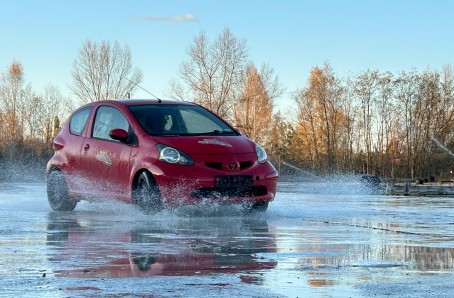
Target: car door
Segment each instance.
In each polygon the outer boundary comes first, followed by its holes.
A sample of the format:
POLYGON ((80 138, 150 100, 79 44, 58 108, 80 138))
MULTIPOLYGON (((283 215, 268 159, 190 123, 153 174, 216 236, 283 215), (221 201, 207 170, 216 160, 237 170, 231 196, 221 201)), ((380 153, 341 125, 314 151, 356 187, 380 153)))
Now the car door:
POLYGON ((131 128, 129 123, 121 111, 111 106, 104 105, 99 107, 96 112, 90 137, 85 140, 81 154, 84 168, 86 172, 87 184, 95 191, 92 195, 103 198, 108 198, 127 199, 130 193, 129 179, 130 175, 130 161, 132 146, 110 138, 109 133, 112 129, 120 128, 130 132, 131 128))
POLYGON ((85 142, 88 128, 87 124, 89 121, 92 110, 92 107, 86 107, 74 112, 69 120, 69 134, 65 135, 64 141, 59 139, 60 135, 55 138, 54 142, 58 143, 62 146, 64 146, 64 150, 65 158, 64 158, 66 165, 63 169, 68 180, 66 180, 69 192, 74 193, 80 193, 81 189, 81 172, 83 171, 83 167, 81 159, 81 151, 85 142))

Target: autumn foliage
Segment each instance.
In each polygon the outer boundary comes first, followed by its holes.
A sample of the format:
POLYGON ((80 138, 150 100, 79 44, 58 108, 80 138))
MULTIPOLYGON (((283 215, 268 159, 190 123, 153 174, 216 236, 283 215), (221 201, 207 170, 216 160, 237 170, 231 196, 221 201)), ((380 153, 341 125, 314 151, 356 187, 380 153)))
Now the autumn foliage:
POLYGON ((395 75, 388 72, 382 73, 377 70, 372 71, 368 70, 348 78, 337 77, 328 63, 321 67, 314 67, 309 76, 306 86, 293 94, 297 110, 290 143, 289 160, 300 167, 308 168, 320 173, 345 172, 371 174, 386 177, 427 178, 432 176, 451 180, 451 167, 454 156, 448 148, 454 148, 454 100, 454 79, 450 66, 445 67, 441 72, 434 71, 402 73, 395 75))

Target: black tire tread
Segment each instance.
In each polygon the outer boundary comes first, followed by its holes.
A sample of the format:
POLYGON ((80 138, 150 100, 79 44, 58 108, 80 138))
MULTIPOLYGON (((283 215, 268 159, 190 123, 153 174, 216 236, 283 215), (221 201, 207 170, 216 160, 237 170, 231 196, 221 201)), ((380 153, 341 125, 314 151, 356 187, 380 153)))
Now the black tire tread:
POLYGON ((56 211, 70 211, 74 210, 77 204, 77 201, 68 195, 68 190, 65 178, 63 174, 58 170, 54 170, 48 174, 47 179, 47 191, 48 201, 51 208, 56 211))

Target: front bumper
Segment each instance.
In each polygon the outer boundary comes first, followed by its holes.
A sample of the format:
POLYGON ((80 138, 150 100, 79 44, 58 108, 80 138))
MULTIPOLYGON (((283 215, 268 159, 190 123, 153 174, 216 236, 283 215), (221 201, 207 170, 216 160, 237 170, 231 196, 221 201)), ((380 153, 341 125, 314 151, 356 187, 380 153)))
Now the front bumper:
POLYGON ((234 204, 249 202, 268 202, 273 200, 276 192, 278 177, 278 171, 268 162, 264 164, 258 164, 245 171, 234 173, 229 173, 196 167, 192 167, 172 165, 166 166, 161 175, 155 175, 160 191, 163 204, 172 206, 187 205, 205 203, 234 204), (223 176, 251 176, 251 183, 246 186, 243 182, 239 185, 217 185, 216 178, 223 176))

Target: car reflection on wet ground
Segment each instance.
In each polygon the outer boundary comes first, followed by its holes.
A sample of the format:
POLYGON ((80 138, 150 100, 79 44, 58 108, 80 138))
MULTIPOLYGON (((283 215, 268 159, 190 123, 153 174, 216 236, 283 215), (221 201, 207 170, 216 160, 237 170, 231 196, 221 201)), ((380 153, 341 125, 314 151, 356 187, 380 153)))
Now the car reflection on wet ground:
POLYGON ((168 210, 152 215, 144 214, 130 205, 109 202, 99 203, 82 203, 72 212, 54 212, 48 208, 44 184, 0 184, 0 296, 90 297, 94 296, 165 297, 222 296, 268 297, 285 296, 289 297, 314 296, 341 297, 381 296, 422 297, 433 296, 450 297, 454 290, 454 197, 397 197, 372 195, 362 185, 342 182, 337 183, 280 183, 277 196, 265 214, 244 215, 234 207, 206 206, 168 210))
POLYGON ((276 252, 276 246, 269 232, 266 220, 257 218, 238 218, 233 221, 227 218, 195 218, 177 219, 171 224, 150 220, 138 226, 122 231, 120 227, 112 229, 112 224, 107 230, 93 219, 79 217, 80 213, 71 218, 60 213, 50 212, 46 244, 50 260, 64 266, 54 272, 56 277, 116 277, 175 276, 188 276, 217 273, 244 273, 274 268, 277 262, 271 260, 257 260, 255 255, 259 253, 276 252))

